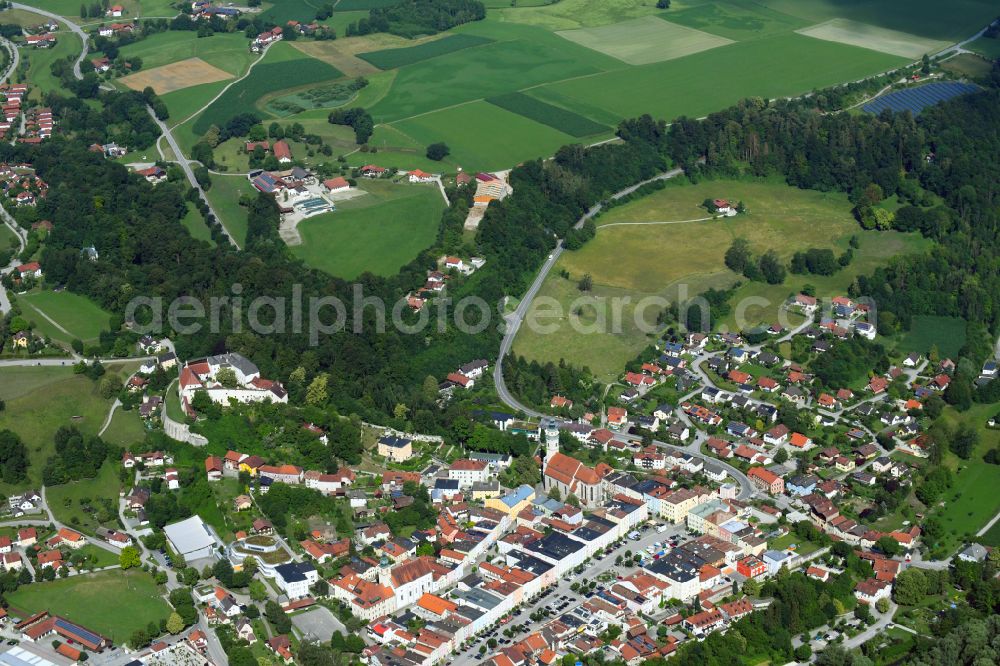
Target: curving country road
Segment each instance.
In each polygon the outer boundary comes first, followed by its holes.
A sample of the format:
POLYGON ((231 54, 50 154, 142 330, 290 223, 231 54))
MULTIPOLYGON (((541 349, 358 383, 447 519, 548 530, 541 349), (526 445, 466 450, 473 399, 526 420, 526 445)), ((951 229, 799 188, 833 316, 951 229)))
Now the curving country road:
POLYGON ((0 37, 0 41, 10 54, 11 60, 7 69, 0 79, 0 83, 5 83, 17 68, 20 62, 20 56, 19 51, 15 45, 5 38, 0 37))
POLYGON ((80 54, 75 61, 73 65, 73 70, 75 78, 82 79, 81 64, 87 53, 87 48, 89 36, 81 27, 62 16, 49 11, 35 7, 14 2, 10 4, 13 8, 27 11, 47 17, 67 25, 72 32, 76 34, 82 40, 82 49, 80 54))
MULTIPOLYGON (((506 329, 493 370, 493 378, 499 397, 504 404, 513 409, 537 418, 548 416, 523 404, 507 389, 503 375, 503 360, 510 352, 516 334, 542 284, 564 250, 560 241, 544 263, 516 309, 506 317, 506 329)), ((740 486, 739 499, 748 499, 756 492, 748 477, 740 470, 720 459, 704 455, 699 448, 704 438, 696 436, 693 442, 684 447, 676 447, 661 441, 654 441, 655 445, 661 448, 676 450, 681 449, 693 456, 722 467, 740 486)), ((659 180, 666 180, 683 174, 683 169, 676 168, 630 186, 614 194, 609 198, 616 200, 629 195, 645 184, 659 180)), ((601 203, 597 203, 586 212, 573 227, 578 229, 600 212, 603 207, 601 203)), ((619 433, 618 438, 627 441, 640 441, 641 437, 619 433)))

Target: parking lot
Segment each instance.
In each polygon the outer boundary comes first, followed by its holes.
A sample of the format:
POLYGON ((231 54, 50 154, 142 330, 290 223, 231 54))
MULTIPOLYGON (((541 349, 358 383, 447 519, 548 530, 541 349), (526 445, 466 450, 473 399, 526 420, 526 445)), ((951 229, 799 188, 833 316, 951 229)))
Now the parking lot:
POLYGON ((632 574, 636 567, 624 567, 614 564, 618 557, 627 553, 649 555, 645 550, 657 542, 681 542, 691 537, 684 525, 664 524, 660 518, 646 523, 638 529, 638 539, 625 539, 613 545, 602 555, 596 556, 587 562, 581 573, 569 572, 561 580, 516 612, 507 623, 480 635, 468 649, 459 653, 452 662, 456 666, 471 666, 482 661, 479 651, 481 646, 487 646, 487 655, 494 651, 487 645, 490 639, 496 640, 499 648, 510 645, 522 639, 528 634, 538 629, 544 621, 568 613, 584 602, 591 593, 582 594, 571 589, 572 584, 596 581, 599 587, 610 585, 612 581, 601 582, 600 578, 607 578, 606 573, 615 576, 632 574), (509 638, 503 634, 506 627, 528 624, 527 631, 522 631, 509 638), (529 616, 541 609, 549 610, 546 620, 532 621, 529 616))

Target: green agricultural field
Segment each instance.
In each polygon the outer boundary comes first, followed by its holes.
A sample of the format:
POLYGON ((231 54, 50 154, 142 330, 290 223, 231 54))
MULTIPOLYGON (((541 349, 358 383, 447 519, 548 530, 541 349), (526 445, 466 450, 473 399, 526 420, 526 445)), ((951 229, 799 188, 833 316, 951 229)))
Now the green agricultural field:
POLYGON ((738 41, 743 41, 794 30, 806 26, 808 22, 793 16, 768 9, 756 3, 742 2, 711 2, 669 11, 659 15, 662 18, 671 22, 738 41))
POLYGON ((960 349, 964 346, 966 338, 966 322, 960 318, 924 315, 917 315, 912 318, 911 328, 901 337, 896 349, 906 353, 915 351, 925 355, 932 347, 936 346, 941 356, 946 357, 956 358, 960 349))
POLYGON ((984 545, 992 547, 996 547, 1000 546, 1000 521, 998 521, 980 537, 975 540, 984 545))
POLYGON ((434 241, 444 204, 437 187, 428 185, 397 185, 381 181, 363 184, 368 194, 355 200, 339 203, 337 211, 310 218, 299 223, 298 228, 304 242, 289 249, 308 265, 346 279, 352 279, 365 272, 381 275, 392 275, 434 241))
MULTIPOLYGON (((123 18, 113 20, 128 20, 143 16, 154 17, 172 17, 178 13, 177 9, 171 6, 171 0, 116 0, 116 4, 120 4, 125 10, 123 18)), ((78 0, 33 0, 30 4, 35 7, 53 12, 82 24, 102 23, 111 18, 103 15, 97 16, 80 17, 79 11, 82 3, 78 0)), ((86 1, 83 5, 89 8, 92 3, 86 1)))
POLYGON ((202 113, 194 122, 192 129, 196 135, 202 135, 212 125, 222 126, 234 115, 254 108, 258 100, 280 88, 291 88, 333 80, 342 77, 341 72, 327 63, 306 56, 300 51, 282 44, 278 44, 268 50, 265 61, 255 67, 251 75, 231 86, 202 113))
POLYGON ((242 75, 257 56, 249 51, 247 37, 241 33, 217 33, 208 38, 196 38, 188 31, 168 31, 151 35, 139 41, 121 48, 120 52, 123 57, 140 57, 142 61, 142 71, 196 57, 234 76, 242 75))
POLYGON ((642 65, 674 59, 711 49, 731 43, 729 39, 666 21, 656 17, 644 17, 600 27, 561 31, 557 33, 564 38, 632 65, 642 65))
MULTIPOLYGON (((653 15, 662 12, 655 7, 655 3, 642 0, 604 0, 600 3, 589 0, 561 0, 557 2, 538 6, 525 6, 519 1, 516 7, 509 7, 495 12, 505 21, 541 27, 551 30, 566 30, 607 25, 628 19, 653 15)), ((530 2, 525 5, 534 5, 539 3, 530 2)))
POLYGON ((417 168, 430 172, 435 172, 456 167, 452 155, 441 161, 433 161, 426 157, 426 143, 421 143, 392 125, 378 125, 368 145, 373 148, 374 152, 345 151, 347 163, 351 166, 361 166, 374 162, 384 167, 405 170, 417 168))
POLYGON ((57 520, 89 534, 94 534, 101 523, 96 519, 92 505, 103 499, 110 500, 116 513, 120 487, 116 464, 108 461, 101 468, 95 479, 88 479, 55 486, 46 486, 46 498, 57 520))
POLYGON ((339 12, 356 11, 361 10, 365 11, 376 8, 389 6, 395 4, 397 0, 339 0, 334 7, 334 12, 339 12))
MULTIPOLYGON (((910 250, 909 235, 861 231, 852 215, 846 195, 796 189, 777 181, 717 181, 690 184, 670 184, 664 189, 609 211, 597 219, 598 235, 579 251, 564 253, 538 295, 551 297, 562 310, 559 330, 554 333, 537 332, 524 325, 515 341, 514 352, 539 361, 558 361, 561 357, 591 368, 601 380, 607 380, 619 374, 625 364, 651 342, 652 324, 667 301, 691 298, 711 287, 727 288, 740 278, 724 266, 724 254, 736 237, 746 237, 757 254, 773 248, 785 261, 796 251, 813 247, 847 249, 849 237, 857 234, 861 242, 848 278, 846 270, 825 280, 842 280, 844 290, 858 270, 868 271, 894 254, 910 250), (708 215, 700 205, 705 199, 720 197, 744 201, 750 213, 742 217, 693 222, 708 215), (627 297, 632 301, 622 304, 620 333, 606 334, 599 331, 612 329, 614 297, 627 297), (575 285, 584 274, 591 274, 594 287, 591 295, 580 293, 575 285), (594 324, 603 310, 608 328, 594 324), (584 296, 597 296, 596 302, 572 302, 584 296), (597 329, 589 333, 571 329, 576 324, 583 330, 589 325, 597 329), (645 311, 641 298, 649 296, 663 300, 649 301, 645 311), (648 222, 690 221, 677 224, 648 224, 648 222), (569 272, 569 279, 559 276, 562 271, 569 272), (640 305, 638 320, 634 310, 640 305)), ((822 279, 817 276, 790 276, 784 286, 746 284, 733 300, 734 305, 745 295, 767 297, 771 305, 745 313, 752 320, 773 321, 781 302, 804 282, 814 283, 824 296, 822 279)), ((532 309, 537 312, 546 302, 537 300, 532 309)))
MULTIPOLYGON (((417 142, 425 146, 442 137, 446 138, 452 151, 446 160, 467 170, 486 170, 503 169, 526 159, 551 156, 559 147, 577 141, 574 137, 485 102, 480 101, 431 113, 393 124, 395 128, 410 136, 417 142)), ((369 160, 377 160, 374 155, 369 160)))
POLYGON ((492 97, 485 101, 512 112, 553 128, 574 137, 584 137, 609 132, 610 128, 595 122, 575 112, 555 106, 521 93, 510 93, 510 94, 492 97))
POLYGON ((9 391, 6 387, 9 377, 15 388, 15 397, 5 398, 6 408, 0 415, 0 429, 9 429, 17 433, 28 449, 29 460, 28 479, 17 487, 0 484, 0 492, 8 495, 17 490, 41 485, 42 469, 54 450, 53 434, 62 426, 76 426, 86 435, 96 435, 106 418, 111 403, 100 396, 95 383, 81 375, 74 375, 71 368, 38 368, 27 369, 0 368, 0 385, 4 385, 3 394, 9 391))
POLYGON ((841 0, 760 0, 760 4, 770 9, 801 18, 812 23, 818 23, 837 18, 844 18, 911 34, 954 42, 971 36, 996 17, 996 5, 986 0, 949 0, 946 4, 935 0, 852 0, 848 2, 841 0))
MULTIPOLYGON (((475 34, 493 38, 496 42, 430 59, 399 69, 388 94, 369 109, 378 122, 390 122, 489 97, 555 81, 588 75, 623 67, 620 61, 563 39, 546 30, 512 24, 497 24, 487 20, 459 28, 460 34, 475 34), (436 81, 447 81, 448 85, 430 85, 436 81)), ((448 140, 446 135, 438 138, 448 140)))
MULTIPOLYGON (((227 86, 231 81, 220 81, 201 84, 166 93, 159 96, 167 107, 170 115, 170 123, 175 124, 187 121, 227 86)), ((189 128, 190 124, 185 124, 181 129, 189 128)))
POLYGON ((764 39, 735 43, 675 60, 569 80, 533 88, 530 94, 567 108, 599 107, 622 118, 649 112, 669 120, 681 115, 700 116, 725 107, 749 96, 778 97, 795 95, 846 80, 851 80, 903 65, 906 59, 865 49, 817 40, 795 34, 786 34, 764 39))
POLYGON ((389 49, 357 54, 360 58, 383 70, 393 69, 443 55, 494 42, 490 38, 477 35, 465 34, 452 34, 441 39, 425 42, 416 46, 401 48, 389 49))
POLYGON ((818 39, 831 41, 875 50, 915 60, 920 58, 925 54, 933 54, 948 46, 948 41, 923 38, 907 33, 846 19, 837 18, 812 26, 798 30, 798 33, 818 39))
POLYGON ((65 290, 60 292, 48 291, 37 291, 18 297, 18 303, 23 307, 25 316, 47 335, 54 339, 69 343, 76 337, 86 343, 96 342, 101 331, 108 329, 111 313, 105 311, 85 297, 65 290))
POLYGON ((160 597, 161 592, 150 574, 137 569, 127 571, 111 570, 48 582, 41 582, 21 587, 6 597, 11 607, 23 616, 44 610, 57 614, 113 639, 115 643, 124 643, 137 629, 144 629, 151 622, 157 625, 171 612, 169 605, 160 597), (98 607, 102 612, 94 612, 98 607))
POLYGON ((974 41, 965 47, 969 50, 994 60, 1000 58, 1000 38, 989 38, 983 37, 974 41))

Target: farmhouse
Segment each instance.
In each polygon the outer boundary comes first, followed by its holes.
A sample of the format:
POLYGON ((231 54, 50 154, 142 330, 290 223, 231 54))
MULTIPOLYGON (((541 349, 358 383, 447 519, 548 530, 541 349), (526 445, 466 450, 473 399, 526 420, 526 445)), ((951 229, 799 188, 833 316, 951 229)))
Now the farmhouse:
POLYGON ((350 189, 350 185, 346 179, 340 176, 322 181, 323 185, 327 192, 332 194, 333 193, 348 191, 350 189))
POLYGON ((408 179, 410 183, 426 183, 433 182, 436 180, 435 176, 419 169, 415 169, 408 172, 408 179))

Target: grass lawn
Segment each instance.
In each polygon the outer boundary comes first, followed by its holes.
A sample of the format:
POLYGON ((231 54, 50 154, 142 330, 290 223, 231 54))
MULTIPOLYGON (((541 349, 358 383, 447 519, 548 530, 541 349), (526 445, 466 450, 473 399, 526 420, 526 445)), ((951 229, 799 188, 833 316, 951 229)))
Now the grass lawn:
POLYGON ((74 375, 71 368, 29 368, 39 373, 37 377, 29 375, 24 368, 0 368, 0 391, 6 391, 7 377, 12 377, 25 391, 16 393, 17 397, 6 399, 6 410, 0 413, 0 429, 9 429, 17 433, 27 447, 29 459, 28 479, 17 487, 0 483, 0 492, 8 495, 17 490, 41 485, 42 469, 54 450, 53 436, 59 427, 73 425, 87 435, 95 435, 105 420, 110 403, 99 395, 96 384, 82 375, 74 375))
POLYGON ((214 211, 221 217, 222 222, 241 246, 245 243, 247 230, 247 210, 239 205, 239 200, 242 193, 257 193, 245 176, 213 176, 211 189, 206 193, 214 211))
MULTIPOLYGON (((941 64, 941 68, 946 71, 951 72, 958 76, 967 77, 973 79, 979 79, 987 77, 992 70, 992 61, 978 55, 970 53, 963 53, 948 59, 941 64)), ((1000 50, 999 48, 997 57, 1000 57, 1000 50)))
POLYGON ((102 568, 119 564, 120 560, 120 556, 107 550, 91 544, 87 544, 78 550, 92 560, 86 565, 90 568, 102 568))
MULTIPOLYGON (((862 242, 850 267, 826 279, 819 276, 790 276, 784 285, 745 283, 733 300, 734 316, 722 324, 735 327, 736 304, 744 303, 742 319, 749 325, 764 321, 773 322, 784 298, 807 282, 816 285, 820 296, 842 292, 858 272, 867 272, 893 255, 911 250, 916 241, 907 235, 862 231, 854 220, 845 195, 792 188, 779 181, 707 181, 694 185, 679 183, 612 210, 598 218, 598 236, 578 251, 564 253, 542 288, 539 296, 552 298, 563 307, 560 330, 548 334, 523 325, 513 351, 538 361, 558 361, 561 357, 591 368, 601 380, 608 380, 622 372, 623 365, 653 340, 640 324, 654 321, 667 300, 688 299, 710 288, 731 287, 740 277, 725 267, 723 256, 735 238, 745 236, 756 254, 773 248, 785 261, 796 251, 812 247, 833 248, 837 254, 847 248, 849 238, 856 234, 862 242), (700 202, 716 196, 745 201, 750 214, 733 218, 680 224, 607 226, 619 223, 697 220, 707 215, 700 202), (613 297, 630 297, 632 302, 621 305, 621 327, 614 331, 613 297), (580 293, 575 285, 584 274, 591 274, 594 286, 590 295, 580 293), (597 302, 571 304, 580 296, 596 297, 597 302), (567 323, 595 327, 593 332, 572 329, 567 323), (666 300, 650 301, 645 309, 639 302, 644 296, 666 300), (597 326, 599 311, 603 311, 608 326, 597 326), (562 270, 569 272, 569 279, 559 276, 562 270)), ((539 313, 546 301, 536 301, 532 310, 539 313)))
MULTIPOLYGON (((186 228, 191 236, 196 239, 203 240, 214 246, 215 244, 210 231, 199 211, 189 202, 187 205, 187 213, 181 221, 182 225, 186 228)), ((215 181, 213 178, 213 186, 215 181)))
POLYGON ((944 540, 949 555, 969 537, 983 527, 1000 509, 1000 495, 995 491, 1000 484, 1000 466, 985 464, 981 458, 990 449, 1000 446, 1000 431, 986 428, 986 421, 996 413, 996 405, 975 405, 966 412, 960 413, 948 407, 942 416, 953 426, 964 422, 979 432, 979 442, 969 460, 961 460, 949 451, 944 452, 943 464, 952 469, 955 474, 955 484, 944 496, 945 505, 935 507, 929 512, 940 519, 946 530, 944 540))
POLYGON ((37 325, 38 329, 53 339, 69 343, 74 337, 86 343, 96 342, 101 331, 108 329, 111 314, 103 310, 87 298, 65 290, 60 292, 48 291, 37 291, 18 297, 18 302, 23 308, 26 317, 37 325), (44 315, 55 321, 58 325, 52 324, 44 315))
POLYGON ((784 550, 794 545, 794 550, 799 556, 811 554, 820 548, 819 544, 803 539, 793 532, 790 532, 782 536, 769 542, 768 547, 773 550, 784 550))
POLYGON ((71 376, 71 370, 67 368, 46 366, 32 367, 15 367, 0 368, 0 400, 10 401, 16 398, 45 387, 62 381, 71 376))
POLYGON ((127 572, 114 570, 23 586, 5 598, 21 615, 47 610, 111 638, 116 644, 126 641, 136 629, 145 629, 149 622, 157 624, 171 612, 169 605, 160 596, 160 590, 148 573, 134 569, 127 572))
POLYGON ((175 380, 167 389, 165 393, 166 408, 167 416, 173 420, 181 423, 185 422, 186 416, 183 411, 181 406, 180 399, 177 392, 177 383, 175 380))
POLYGON ((15 233, 8 228, 6 225, 0 224, 0 252, 9 248, 16 249, 19 245, 15 233))
POLYGON ((79 55, 81 48, 80 38, 67 30, 59 30, 56 45, 47 49, 21 48, 21 67, 26 59, 29 65, 27 76, 24 81, 17 81, 31 84, 29 96, 32 100, 40 101, 43 94, 49 92, 62 91, 63 86, 60 80, 51 73, 51 67, 54 62, 70 57, 74 58, 79 55))
POLYGON ((109 461, 103 465, 95 478, 78 481, 60 485, 47 487, 47 500, 57 520, 90 534, 94 534, 97 527, 102 526, 85 506, 95 503, 100 499, 108 499, 112 501, 116 512, 120 486, 115 464, 109 461))
POLYGON ((976 540, 984 545, 992 547, 1000 546, 1000 520, 982 535, 976 540))
POLYGON ((126 448, 145 439, 146 431, 136 409, 126 411, 119 407, 116 411, 107 429, 102 436, 105 441, 126 448))
POLYGON ((904 333, 896 346, 899 351, 907 353, 914 351, 925 354, 930 350, 932 346, 936 345, 942 357, 955 357, 965 343, 966 337, 966 322, 960 318, 924 315, 918 315, 913 317, 910 331, 904 333))
POLYGON ((375 181, 362 184, 369 194, 338 205, 337 211, 316 216, 301 222, 298 227, 303 240, 301 245, 291 247, 292 252, 310 266, 350 280, 366 271, 385 276, 392 274, 432 243, 436 235, 444 202, 436 186, 422 185, 397 185, 387 182, 375 181))
POLYGON ((992 38, 981 37, 965 47, 969 50, 978 53, 990 59, 1000 58, 1000 39, 996 38, 992 38))

